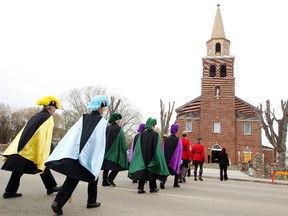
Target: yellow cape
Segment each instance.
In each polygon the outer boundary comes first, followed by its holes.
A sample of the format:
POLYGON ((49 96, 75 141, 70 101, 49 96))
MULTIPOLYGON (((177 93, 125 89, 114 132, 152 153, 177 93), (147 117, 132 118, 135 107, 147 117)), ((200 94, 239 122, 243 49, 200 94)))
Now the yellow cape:
MULTIPOLYGON (((41 125, 22 149, 18 152, 17 153, 18 145, 19 141, 22 133, 25 127, 22 128, 22 129, 15 138, 2 155, 7 156, 15 154, 18 154, 26 159, 32 161, 35 165, 36 163, 37 168, 43 172, 44 172, 45 167, 44 163, 45 163, 50 153, 51 146, 52 136, 54 125, 54 121, 52 116, 51 116, 41 125)), ((7 158, 4 157, 3 159, 5 162, 7 158)))

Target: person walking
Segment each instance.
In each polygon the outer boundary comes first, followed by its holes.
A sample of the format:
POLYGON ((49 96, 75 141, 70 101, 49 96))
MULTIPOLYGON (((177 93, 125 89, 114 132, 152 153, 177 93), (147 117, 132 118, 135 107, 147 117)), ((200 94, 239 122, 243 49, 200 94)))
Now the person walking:
POLYGON ((122 128, 120 123, 122 118, 122 115, 118 113, 113 113, 110 117, 108 122, 110 123, 106 130, 106 147, 105 152, 104 161, 102 166, 103 172, 102 186, 111 186, 115 187, 116 185, 114 181, 119 171, 128 170, 128 162, 126 144, 125 134, 122 128))
MULTIPOLYGON (((173 187, 180 187, 179 182, 179 175, 181 162, 182 154, 182 143, 180 138, 176 136, 176 134, 179 128, 179 124, 172 124, 170 130, 170 136, 165 140, 164 147, 164 154, 166 162, 167 165, 170 173, 170 175, 174 175, 174 182, 173 187)), ((160 187, 161 189, 165 189, 165 183, 167 179, 167 177, 166 177, 160 180, 160 187)))
POLYGON ((138 181, 138 194, 145 193, 144 187, 145 185, 145 181, 149 181, 150 193, 155 193, 159 191, 157 185, 156 180, 161 178, 162 179, 170 175, 165 159, 162 149, 161 139, 159 133, 155 131, 155 125, 157 124, 157 120, 150 117, 147 120, 145 126, 146 129, 140 134, 135 145, 132 161, 131 161, 128 173, 128 177, 133 180, 138 181))
POLYGON ((57 194, 51 206, 53 212, 59 215, 63 214, 63 207, 72 195, 73 192, 80 181, 88 182, 88 191, 87 208, 94 208, 98 207, 102 204, 97 201, 97 189, 98 179, 104 157, 105 151, 107 120, 102 116, 106 108, 110 104, 106 96, 100 95, 95 95, 92 99, 88 107, 91 113, 83 115, 68 131, 49 157, 46 163, 46 166, 67 176, 61 189, 57 194))
POLYGON ((4 152, 3 154, 5 162, 2 167, 3 170, 11 171, 12 173, 2 198, 10 198, 21 197, 22 193, 17 193, 20 185, 20 179, 24 173, 27 174, 39 174, 45 186, 48 195, 58 191, 60 188, 57 184, 49 168, 45 167, 44 163, 47 159, 51 151, 52 143, 52 138, 54 123, 53 115, 56 110, 60 108, 60 102, 56 97, 50 96, 46 96, 36 102, 38 106, 44 106, 42 110, 30 118, 26 125, 21 130, 12 142, 4 152))
POLYGON ((192 146, 192 150, 191 154, 194 167, 194 181, 197 181, 197 170, 199 165, 199 180, 203 181, 202 175, 203 173, 203 164, 205 161, 205 155, 204 146, 199 142, 203 139, 201 138, 197 138, 197 143, 192 146))
POLYGON ((229 161, 228 154, 226 152, 226 148, 223 147, 220 153, 219 154, 218 159, 220 171, 220 181, 223 181, 223 172, 224 174, 224 179, 225 181, 228 180, 227 169, 229 165, 229 161))
POLYGON ((131 146, 129 153, 129 157, 128 162, 131 163, 132 159, 135 146, 135 144, 141 132, 143 132, 145 129, 145 124, 141 123, 139 126, 138 130, 137 131, 138 133, 134 136, 131 146))
MULTIPOLYGON (((132 160, 133 155, 135 146, 135 144, 141 132, 143 132, 145 129, 145 124, 141 123, 139 126, 138 130, 137 130, 138 132, 134 137, 132 141, 131 148, 130 147, 128 162, 129 164, 129 166, 132 160)), ((137 183, 137 180, 134 180, 131 182, 136 183, 137 183)))
POLYGON ((167 134, 163 134, 162 139, 162 147, 164 150, 164 145, 166 138, 167 140, 168 135, 167 134))
POLYGON ((180 169, 180 179, 179 183, 186 183, 186 174, 188 171, 188 166, 190 171, 190 169, 189 164, 191 160, 191 147, 190 142, 187 138, 187 133, 188 132, 184 131, 182 133, 181 143, 182 141, 182 163, 180 169))
POLYGON ((250 159, 248 162, 248 170, 249 176, 253 176, 253 165, 250 159))

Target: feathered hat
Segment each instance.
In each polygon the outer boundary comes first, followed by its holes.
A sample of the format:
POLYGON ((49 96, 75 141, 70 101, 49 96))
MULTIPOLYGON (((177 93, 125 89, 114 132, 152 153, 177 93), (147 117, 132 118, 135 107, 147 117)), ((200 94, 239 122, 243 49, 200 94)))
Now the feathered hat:
POLYGON ((157 120, 155 119, 151 119, 153 118, 149 117, 146 122, 145 127, 146 128, 149 130, 153 128, 152 127, 156 125, 157 124, 157 120))
POLYGON ((139 125, 138 132, 142 132, 145 128, 145 123, 144 125, 143 123, 139 125))
POLYGON ((122 115, 118 113, 113 113, 110 117, 108 122, 111 123, 115 122, 117 120, 122 119, 122 115))
POLYGON ((46 96, 41 99, 38 99, 37 101, 37 105, 49 106, 53 106, 57 109, 61 108, 60 107, 60 102, 56 97, 52 96, 46 96))
POLYGON ((110 103, 107 98, 106 96, 102 95, 97 95, 93 97, 88 107, 88 110, 93 110, 91 111, 97 110, 101 107, 107 107, 111 104, 110 103))
POLYGON ((170 133, 174 135, 176 134, 179 128, 179 125, 177 124, 172 124, 170 129, 170 133))

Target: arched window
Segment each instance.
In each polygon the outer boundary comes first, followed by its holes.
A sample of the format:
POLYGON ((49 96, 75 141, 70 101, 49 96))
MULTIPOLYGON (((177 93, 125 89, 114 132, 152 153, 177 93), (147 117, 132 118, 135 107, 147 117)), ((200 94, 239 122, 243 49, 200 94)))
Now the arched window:
POLYGON ((222 77, 226 77, 226 65, 221 65, 220 70, 220 76, 222 77))
POLYGON ((215 47, 215 51, 216 53, 214 54, 221 54, 221 44, 220 43, 216 43, 215 47))
POLYGON ((218 144, 214 144, 211 149, 213 151, 221 151, 222 149, 222 147, 218 144))
POLYGON ((211 65, 210 68, 210 77, 215 77, 216 75, 216 66, 215 65, 211 65))

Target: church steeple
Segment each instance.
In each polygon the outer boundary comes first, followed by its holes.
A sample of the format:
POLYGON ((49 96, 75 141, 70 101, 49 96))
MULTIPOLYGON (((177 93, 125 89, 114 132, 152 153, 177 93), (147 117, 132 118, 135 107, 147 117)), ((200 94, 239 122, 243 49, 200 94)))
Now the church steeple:
POLYGON ((220 8, 220 4, 218 4, 213 27, 211 38, 210 40, 206 42, 207 50, 207 55, 210 56, 225 56, 229 55, 230 51, 230 42, 229 40, 225 38, 224 25, 223 25, 221 13, 220 8))
POLYGON ((212 33, 211 38, 211 39, 216 38, 225 38, 224 26, 223 25, 221 13, 220 8, 220 3, 219 5, 218 3, 217 8, 214 24, 212 33))

